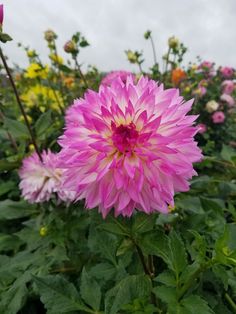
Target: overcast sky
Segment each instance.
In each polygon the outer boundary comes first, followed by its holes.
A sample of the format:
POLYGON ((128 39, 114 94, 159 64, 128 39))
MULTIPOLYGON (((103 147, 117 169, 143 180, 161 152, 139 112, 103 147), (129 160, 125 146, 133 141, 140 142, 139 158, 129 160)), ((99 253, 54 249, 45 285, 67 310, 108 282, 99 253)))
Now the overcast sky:
POLYGON ((22 49, 17 47, 16 43, 21 42, 37 50, 46 62, 47 46, 43 39, 43 32, 49 27, 59 34, 58 45, 60 54, 64 56, 62 46, 74 32, 79 31, 85 36, 91 45, 83 50, 80 56, 80 63, 95 65, 100 69, 105 71, 120 69, 127 69, 134 70, 135 68, 128 63, 124 51, 128 49, 137 50, 143 50, 145 58, 144 68, 147 68, 152 65, 152 53, 150 45, 143 37, 144 32, 148 29, 152 30, 159 61, 166 50, 168 37, 175 35, 190 49, 186 56, 186 61, 195 61, 198 54, 205 60, 213 61, 220 65, 236 66, 236 0, 0 0, 5 5, 4 31, 9 33, 15 41, 4 45, 4 52, 8 54, 11 61, 22 65, 27 65, 27 60, 22 49))

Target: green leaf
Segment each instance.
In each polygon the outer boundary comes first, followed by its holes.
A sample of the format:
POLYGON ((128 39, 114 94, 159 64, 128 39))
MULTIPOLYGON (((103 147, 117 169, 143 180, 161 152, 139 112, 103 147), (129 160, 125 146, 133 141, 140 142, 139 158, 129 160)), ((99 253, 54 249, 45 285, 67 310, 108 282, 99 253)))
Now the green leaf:
POLYGON ((172 287, 176 287, 176 281, 174 276, 172 272, 166 270, 166 271, 163 272, 157 276, 154 280, 154 281, 164 284, 165 286, 172 287))
POLYGON ((0 308, 2 305, 4 309, 1 313, 3 314, 14 314, 18 313, 24 304, 27 298, 28 291, 26 287, 25 283, 19 284, 14 283, 9 290, 1 295, 2 301, 0 305, 0 308))
POLYGON ((84 267, 82 272, 81 279, 80 292, 82 297, 86 304, 90 305, 93 309, 98 311, 100 307, 101 297, 101 290, 97 282, 90 276, 89 276, 84 267))
POLYGON ((191 196, 192 197, 185 196, 183 199, 177 200, 176 204, 178 208, 181 208, 185 210, 193 212, 199 214, 203 214, 204 212, 202 207, 201 202, 199 197, 191 196))
POLYGON ((151 281, 149 277, 145 275, 133 275, 127 277, 122 280, 113 288, 108 291, 106 295, 105 302, 105 314, 113 314, 118 313, 122 306, 129 303, 135 299, 140 298, 144 298, 150 296, 152 286, 151 281))
POLYGON ((94 313, 90 309, 85 306, 80 299, 79 294, 74 285, 59 275, 54 276, 50 275, 51 276, 41 277, 32 276, 38 288, 40 296, 41 302, 45 305, 48 314, 67 313, 73 311, 84 311, 84 313, 94 313))
POLYGON ((20 161, 14 162, 10 162, 6 160, 0 160, 0 172, 12 170, 18 168, 20 165, 20 161))
POLYGON ((0 201, 0 220, 8 220, 26 217, 36 212, 36 206, 28 203, 24 201, 18 201, 18 202, 10 200, 0 201))
POLYGON ((8 42, 6 41, 10 41, 13 39, 6 33, 4 33, 0 32, 0 41, 4 43, 8 42))
POLYGON ((39 137, 45 134, 45 133, 51 125, 52 123, 51 115, 51 111, 49 109, 48 111, 42 114, 38 119, 35 124, 35 128, 37 136, 38 137, 39 137))
POLYGON ((7 118, 4 119, 4 124, 5 128, 9 131, 14 138, 30 139, 30 135, 27 128, 23 122, 22 124, 22 122, 7 118))
POLYGON ((177 299, 176 288, 163 286, 161 286, 153 288, 153 291, 157 298, 161 299, 163 302, 167 304, 171 307, 172 307, 177 304, 177 299))
POLYGON ((89 273, 94 277, 98 279, 109 280, 113 278, 115 276, 116 272, 116 268, 112 264, 108 263, 100 263, 91 268, 90 272, 89 273))
POLYGON ((13 189, 14 189, 15 185, 16 186, 15 182, 11 181, 7 181, 9 182, 1 183, 0 186, 0 196, 1 196, 7 193, 13 189))
POLYGON ((236 153, 235 149, 231 148, 233 147, 227 146, 223 144, 223 147, 221 153, 221 157, 225 160, 231 162, 232 162, 232 160, 235 156, 236 158, 236 153))
POLYGON ((181 303, 181 304, 184 308, 188 314, 196 314, 196 309, 198 313, 205 314, 212 314, 214 313, 208 305, 206 301, 199 296, 197 295, 190 295, 182 300, 181 303))
POLYGON ((168 254, 170 262, 169 263, 171 269, 175 272, 176 276, 180 276, 178 275, 184 270, 187 265, 187 257, 183 242, 179 235, 174 231, 172 231, 169 236, 169 254, 168 254))
POLYGON ((149 234, 145 235, 140 239, 139 244, 141 247, 144 253, 148 255, 155 255, 160 257, 168 264, 169 259, 168 255, 169 251, 168 247, 169 243, 168 242, 168 238, 164 233, 159 231, 156 231, 149 234))
POLYGON ((175 272, 177 278, 181 272, 186 268, 187 262, 186 252, 184 248, 184 244, 182 240, 179 235, 177 235, 175 231, 172 231, 168 237, 164 234, 158 231, 151 233, 147 235, 147 236, 140 240, 140 243, 144 252, 151 255, 156 255, 160 257, 168 264, 169 268, 175 272))
POLYGON ((23 242, 16 236, 15 235, 1 234, 0 235, 0 251, 7 251, 14 250, 14 251, 18 249, 23 242))
POLYGON ((224 202, 223 201, 219 199, 213 199, 200 197, 202 198, 200 198, 202 206, 205 211, 214 211, 219 213, 223 213, 224 206, 224 202))
POLYGON ((156 215, 154 214, 149 215, 142 213, 136 213, 136 215, 134 217, 134 222, 132 225, 132 233, 135 234, 141 234, 149 231, 153 229, 156 221, 156 215))
POLYGON ((236 265, 236 244, 235 240, 236 236, 236 225, 234 224, 227 224, 225 228, 223 235, 217 240, 215 246, 215 250, 216 254, 215 259, 221 263, 227 266, 231 264, 232 265, 236 265))
POLYGON ((129 231, 124 225, 124 227, 119 224, 107 222, 101 224, 96 228, 98 229, 110 232, 111 233, 119 235, 129 235, 129 231))

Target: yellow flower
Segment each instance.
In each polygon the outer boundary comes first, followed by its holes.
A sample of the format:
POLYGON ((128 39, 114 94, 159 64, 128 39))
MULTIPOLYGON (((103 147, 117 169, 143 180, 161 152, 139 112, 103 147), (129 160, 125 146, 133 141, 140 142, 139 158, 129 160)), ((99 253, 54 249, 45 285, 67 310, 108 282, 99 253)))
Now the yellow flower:
POLYGON ((49 70, 48 66, 42 66, 39 64, 35 63, 31 63, 29 67, 28 67, 26 72, 25 75, 26 78, 40 78, 44 79, 47 78, 47 77, 49 70))
POLYGON ((47 230, 48 232, 47 227, 41 227, 39 233, 41 234, 39 235, 43 237, 47 235, 47 230))
POLYGON ((54 62, 59 64, 63 64, 64 62, 63 58, 58 55, 51 53, 49 56, 50 59, 54 62))
POLYGON ((62 107, 63 107, 63 102, 62 97, 59 92, 51 89, 51 88, 44 86, 38 84, 32 87, 24 94, 21 97, 22 100, 26 105, 29 108, 37 107, 42 112, 43 112, 47 109, 51 109, 56 111, 58 112, 60 111, 60 106, 62 107), (60 105, 59 107, 58 101, 60 105))

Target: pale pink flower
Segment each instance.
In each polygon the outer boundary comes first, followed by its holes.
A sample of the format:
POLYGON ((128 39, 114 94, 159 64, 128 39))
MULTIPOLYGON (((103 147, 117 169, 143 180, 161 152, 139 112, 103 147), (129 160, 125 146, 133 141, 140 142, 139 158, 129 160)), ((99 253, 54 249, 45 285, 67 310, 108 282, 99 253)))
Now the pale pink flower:
POLYGON ((232 94, 232 92, 233 92, 235 88, 235 84, 234 81, 230 80, 224 80, 221 85, 223 89, 223 93, 226 94, 232 94))
POLYGON ((219 102, 218 104, 215 100, 211 100, 207 102, 206 106, 206 110, 210 113, 214 112, 215 111, 219 108, 219 102))
POLYGON ((168 213, 168 205, 174 206, 174 193, 189 190, 189 181, 195 173, 192 163, 201 160, 202 154, 193 138, 198 129, 192 125, 197 116, 185 116, 191 109, 193 101, 184 102, 177 89, 170 89, 164 90, 163 85, 158 86, 156 82, 143 77, 135 85, 131 75, 124 84, 119 77, 112 82, 110 87, 101 85, 98 93, 90 90, 85 94, 85 98, 76 100, 67 112, 66 123, 66 130, 58 142, 62 147, 60 154, 61 166, 64 171, 64 187, 69 190, 76 190, 77 200, 85 199, 87 208, 91 209, 98 206, 104 218, 113 207, 116 215, 131 216, 135 209, 149 213, 156 211, 168 213))
POLYGON ((221 67, 220 70, 221 75, 225 78, 232 78, 234 74, 234 69, 231 67, 221 67))
POLYGON ((196 96, 202 97, 207 93, 207 89, 203 86, 198 86, 198 88, 194 89, 192 94, 196 96))
POLYGON ((131 73, 132 72, 124 71, 113 71, 109 73, 102 79, 101 84, 104 85, 110 86, 113 81, 119 77, 125 83, 128 77, 128 76, 132 76, 134 81, 135 77, 136 76, 131 73))
POLYGON ((204 61, 197 67, 200 69, 209 70, 213 68, 214 67, 214 63, 209 61, 204 61))
POLYGON ((3 23, 4 15, 4 8, 3 4, 0 4, 0 27, 3 23))
POLYGON ((230 95, 226 94, 222 94, 220 97, 220 100, 227 103, 229 107, 233 107, 235 103, 235 102, 234 98, 230 95))
POLYGON ((47 201, 52 197, 52 193, 57 193, 60 199, 64 201, 72 201, 74 198, 73 192, 71 192, 61 189, 61 185, 62 171, 58 166, 58 159, 57 155, 48 150, 42 152, 42 163, 38 156, 35 152, 30 156, 24 159, 22 167, 19 171, 19 175, 21 180, 20 184, 20 188, 22 192, 22 196, 31 203, 37 203, 47 201))
POLYGON ((225 118, 225 114, 221 111, 217 111, 212 114, 212 119, 213 123, 220 124, 224 122, 225 118))
POLYGON ((198 129, 198 133, 203 134, 207 131, 207 126, 205 124, 201 123, 197 125, 198 129))

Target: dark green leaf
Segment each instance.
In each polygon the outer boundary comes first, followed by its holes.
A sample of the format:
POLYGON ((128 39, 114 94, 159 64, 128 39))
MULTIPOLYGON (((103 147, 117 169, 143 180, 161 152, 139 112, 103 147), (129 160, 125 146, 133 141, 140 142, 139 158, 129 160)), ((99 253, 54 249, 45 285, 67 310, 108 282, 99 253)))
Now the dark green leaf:
POLYGON ((150 295, 152 285, 149 277, 145 275, 132 275, 134 276, 129 276, 120 281, 115 287, 108 291, 106 295, 105 302, 105 314, 113 314, 118 313, 119 309, 124 305, 129 303, 137 298, 144 298, 150 295))
POLYGON ((82 272, 81 279, 80 292, 82 297, 86 304, 90 305, 93 309, 98 311, 100 307, 101 297, 101 290, 97 282, 90 276, 89 276, 84 267, 82 272))
POLYGON ((94 313, 84 305, 80 299, 79 294, 74 285, 66 280, 62 277, 58 275, 54 276, 50 275, 42 278, 34 276, 32 276, 38 288, 40 296, 42 302, 45 306, 48 314, 67 313, 73 311, 84 311, 84 313, 94 313))
POLYGON ((22 122, 7 118, 5 118, 4 121, 5 128, 9 131, 14 138, 21 138, 26 139, 30 138, 30 136, 27 128, 23 122, 22 124, 22 122))

